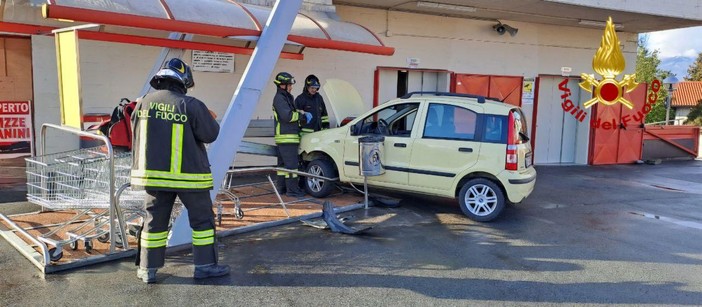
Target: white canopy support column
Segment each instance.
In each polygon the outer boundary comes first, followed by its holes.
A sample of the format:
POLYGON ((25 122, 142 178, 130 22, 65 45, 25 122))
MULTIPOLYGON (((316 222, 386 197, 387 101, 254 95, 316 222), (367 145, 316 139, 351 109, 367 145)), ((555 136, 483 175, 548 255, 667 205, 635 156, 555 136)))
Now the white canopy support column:
MULTIPOLYGON (((215 188, 211 192, 211 197, 213 201, 230 166, 234 160, 262 92, 267 83, 280 55, 302 3, 302 0, 278 0, 274 6, 247 67, 220 124, 220 132, 216 141, 210 145, 208 152, 215 188)), ((191 231, 186 214, 181 213, 172 226, 168 246, 187 244, 191 242, 191 231)))
MULTIPOLYGON (((160 70, 168 59, 175 58, 182 58, 185 50, 184 49, 168 48, 163 48, 159 56, 155 62, 154 65, 148 75, 145 83, 138 97, 142 97, 148 93, 152 89, 150 85, 150 81, 155 74, 160 70)), ((185 34, 174 32, 170 33, 168 39, 173 40, 188 41, 192 41, 193 35, 189 34, 185 34)))

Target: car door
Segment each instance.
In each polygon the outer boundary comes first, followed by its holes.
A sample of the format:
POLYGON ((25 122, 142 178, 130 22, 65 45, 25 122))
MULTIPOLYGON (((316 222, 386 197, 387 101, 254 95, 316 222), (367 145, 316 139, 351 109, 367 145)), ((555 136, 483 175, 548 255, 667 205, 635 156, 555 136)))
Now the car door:
POLYGON ((384 136, 382 164, 386 172, 380 176, 368 176, 368 182, 376 186, 391 187, 407 186, 409 180, 408 171, 413 139, 412 134, 418 124, 416 120, 419 103, 413 102, 395 104, 381 108, 376 112, 372 113, 353 125, 359 129, 354 133, 349 133, 344 142, 344 164, 343 168, 344 174, 353 180, 358 182, 363 180, 359 170, 359 138, 368 135, 380 135, 384 136))
POLYGON ((462 104, 454 104, 429 102, 421 122, 421 134, 415 139, 410 160, 411 169, 409 173, 409 186, 426 189, 441 190, 447 190, 452 188, 456 175, 462 171, 471 167, 477 163, 480 152, 481 143, 477 141, 478 122, 483 108, 462 104))

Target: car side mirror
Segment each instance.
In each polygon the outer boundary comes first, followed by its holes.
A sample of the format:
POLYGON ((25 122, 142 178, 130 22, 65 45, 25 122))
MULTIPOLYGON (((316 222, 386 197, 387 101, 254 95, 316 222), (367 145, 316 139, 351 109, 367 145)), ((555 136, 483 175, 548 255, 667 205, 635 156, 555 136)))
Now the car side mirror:
POLYGON ((359 134, 359 125, 357 124, 353 124, 355 125, 350 126, 350 134, 351 136, 355 136, 359 134))

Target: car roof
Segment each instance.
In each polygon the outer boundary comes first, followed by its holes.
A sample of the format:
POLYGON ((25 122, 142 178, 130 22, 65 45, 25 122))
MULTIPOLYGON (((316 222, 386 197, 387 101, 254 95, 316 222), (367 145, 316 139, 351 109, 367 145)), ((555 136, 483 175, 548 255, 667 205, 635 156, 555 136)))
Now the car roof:
POLYGON ((494 98, 489 98, 477 95, 437 92, 413 92, 402 97, 391 100, 394 103, 400 103, 404 101, 415 100, 422 100, 432 102, 439 102, 464 103, 483 108, 485 113, 494 113, 507 114, 512 108, 517 108, 519 107, 495 100, 494 98))

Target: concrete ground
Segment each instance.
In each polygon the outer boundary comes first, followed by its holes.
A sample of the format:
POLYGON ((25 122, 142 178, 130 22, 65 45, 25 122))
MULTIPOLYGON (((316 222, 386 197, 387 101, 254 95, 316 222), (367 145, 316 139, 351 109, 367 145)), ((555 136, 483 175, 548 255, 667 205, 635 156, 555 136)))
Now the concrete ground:
POLYGON ((0 240, 0 306, 108 305, 125 306, 181 305, 196 306, 267 306, 454 306, 480 305, 491 306, 542 306, 605 305, 702 306, 702 160, 654 165, 539 167, 536 191, 522 204, 508 208, 499 219, 491 223, 475 223, 462 216, 456 203, 423 199, 406 199, 398 209, 374 208, 343 214, 352 217, 351 226, 373 225, 373 229, 363 236, 341 235, 296 224, 221 239, 220 261, 233 267, 231 276, 203 281, 192 280, 191 254, 178 253, 168 257, 166 267, 159 271, 158 284, 145 285, 135 278, 135 268, 129 260, 97 265, 44 277, 4 240, 0 240))

